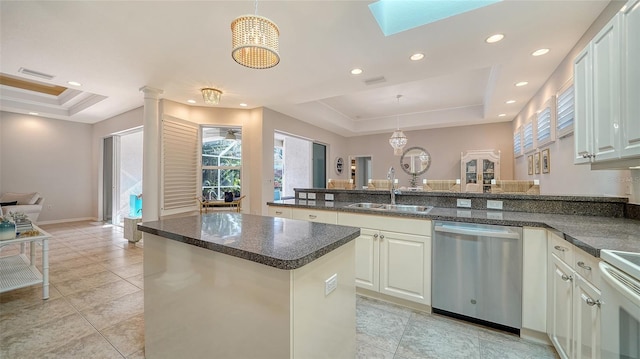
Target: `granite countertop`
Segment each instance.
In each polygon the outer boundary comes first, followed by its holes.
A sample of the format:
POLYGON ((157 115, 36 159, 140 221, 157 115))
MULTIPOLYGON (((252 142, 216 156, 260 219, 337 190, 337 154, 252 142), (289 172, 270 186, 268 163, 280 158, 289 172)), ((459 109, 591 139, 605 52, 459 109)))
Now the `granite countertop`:
POLYGON ((227 212, 221 212, 139 223, 138 230, 181 242, 281 269, 291 270, 301 267, 360 236, 360 228, 295 220, 227 212))
POLYGON ((346 202, 293 200, 289 200, 269 202, 268 205, 301 208, 333 210, 347 212, 399 217, 476 223, 496 225, 540 227, 555 230, 569 242, 596 257, 600 257, 600 249, 609 249, 633 252, 640 252, 640 221, 631 219, 606 217, 517 212, 434 207, 427 213, 383 211, 348 207, 352 203, 346 202))

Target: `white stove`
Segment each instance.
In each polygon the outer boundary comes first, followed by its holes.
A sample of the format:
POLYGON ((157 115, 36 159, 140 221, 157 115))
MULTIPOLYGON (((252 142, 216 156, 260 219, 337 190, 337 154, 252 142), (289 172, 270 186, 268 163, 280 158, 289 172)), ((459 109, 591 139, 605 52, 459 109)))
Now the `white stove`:
POLYGON ((601 319, 601 343, 602 347, 601 354, 602 359, 640 359, 640 253, 609 250, 601 250, 600 255, 603 261, 599 265, 603 280, 602 284, 601 319))

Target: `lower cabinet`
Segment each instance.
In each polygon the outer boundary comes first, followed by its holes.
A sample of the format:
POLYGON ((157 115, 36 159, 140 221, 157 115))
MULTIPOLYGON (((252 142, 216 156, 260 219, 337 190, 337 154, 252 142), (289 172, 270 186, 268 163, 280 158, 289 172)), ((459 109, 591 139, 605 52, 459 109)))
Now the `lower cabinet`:
POLYGON ((554 251, 557 251, 557 236, 551 234, 549 242, 548 312, 548 336, 562 359, 595 359, 600 358, 600 320, 601 316, 600 301, 601 297, 600 290, 585 278, 593 272, 593 277, 597 278, 597 261, 594 257, 588 264, 584 260, 585 256, 580 254, 580 250, 565 242, 562 252, 567 253, 575 252, 575 257, 571 254, 566 257, 572 260, 571 265, 561 259, 554 251))
POLYGON ((338 224, 362 227, 361 234, 356 240, 356 286, 395 297, 423 304, 430 305, 431 301, 431 250, 430 221, 417 219, 413 220, 389 217, 339 213, 338 224), (372 228, 389 228, 402 227, 403 225, 407 233, 372 228), (363 224, 370 228, 363 227, 363 224))

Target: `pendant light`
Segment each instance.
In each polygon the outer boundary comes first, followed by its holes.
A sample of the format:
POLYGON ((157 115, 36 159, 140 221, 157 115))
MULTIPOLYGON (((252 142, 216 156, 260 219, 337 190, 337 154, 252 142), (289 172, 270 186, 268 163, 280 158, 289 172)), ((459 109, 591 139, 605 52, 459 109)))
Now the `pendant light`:
POLYGON ((402 95, 397 95, 398 109, 398 114, 396 117, 397 127, 396 131, 394 131, 389 140, 389 143, 394 150, 394 155, 398 156, 402 155, 403 148, 407 144, 408 140, 404 133, 399 127, 399 102, 402 95))
POLYGON ((231 24, 232 38, 232 56, 235 61, 240 64, 247 67, 257 69, 267 69, 275 66, 280 62, 279 51, 279 29, 275 23, 264 17, 257 15, 258 2, 255 0, 255 15, 242 15, 233 20, 231 24))

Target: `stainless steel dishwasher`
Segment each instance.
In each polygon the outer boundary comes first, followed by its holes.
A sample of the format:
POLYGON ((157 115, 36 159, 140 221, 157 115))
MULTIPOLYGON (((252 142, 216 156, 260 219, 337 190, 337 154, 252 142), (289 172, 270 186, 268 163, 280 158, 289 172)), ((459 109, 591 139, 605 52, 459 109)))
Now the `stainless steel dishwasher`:
POLYGON ((434 226, 432 272, 432 304, 433 312, 475 322, 518 334, 521 328, 522 298, 522 228, 456 222, 436 221, 434 226))

